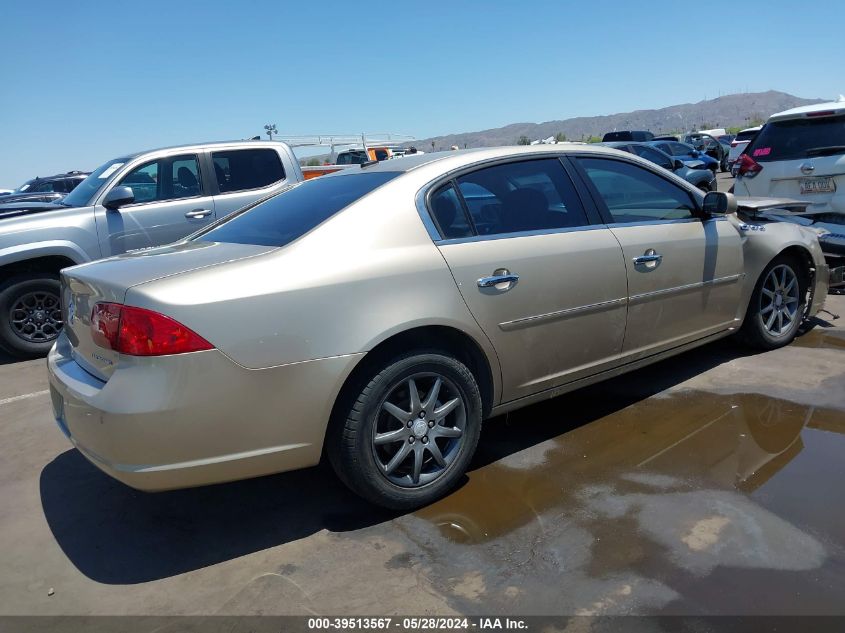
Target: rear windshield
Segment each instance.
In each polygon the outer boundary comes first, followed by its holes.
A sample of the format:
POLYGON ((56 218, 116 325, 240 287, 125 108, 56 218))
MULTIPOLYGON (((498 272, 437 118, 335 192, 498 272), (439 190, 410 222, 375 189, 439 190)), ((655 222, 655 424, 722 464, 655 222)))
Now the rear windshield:
POLYGON ((300 237, 336 213, 397 176, 401 172, 373 172, 351 175, 319 177, 299 184, 245 211, 234 214, 230 219, 193 239, 202 241, 234 243, 281 247, 300 237))
POLYGON ((801 159, 813 156, 836 154, 845 154, 845 115, 832 117, 806 118, 777 121, 767 123, 748 146, 745 153, 758 162, 801 159))

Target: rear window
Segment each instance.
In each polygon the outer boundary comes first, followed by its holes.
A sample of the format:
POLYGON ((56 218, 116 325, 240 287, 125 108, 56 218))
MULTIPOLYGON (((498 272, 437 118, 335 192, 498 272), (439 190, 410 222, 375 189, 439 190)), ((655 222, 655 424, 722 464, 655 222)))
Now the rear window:
POLYGON ((300 237, 341 210, 397 176, 400 172, 373 172, 352 175, 328 176, 313 179, 292 187, 256 206, 234 215, 230 219, 195 238, 201 241, 234 243, 281 247, 300 237))
POLYGON ((767 162, 781 160, 793 160, 822 155, 845 154, 845 116, 818 118, 805 118, 768 122, 744 151, 757 162, 767 162))

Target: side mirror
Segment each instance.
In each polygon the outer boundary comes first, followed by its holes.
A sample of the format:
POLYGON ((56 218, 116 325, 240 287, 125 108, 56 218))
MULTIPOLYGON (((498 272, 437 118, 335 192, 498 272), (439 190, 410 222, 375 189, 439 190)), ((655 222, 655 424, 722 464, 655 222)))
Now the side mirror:
POLYGON ((727 215, 737 212, 737 202, 735 196, 730 193, 715 191, 711 191, 706 194, 703 202, 702 209, 706 214, 711 216, 716 215, 727 215))
POLYGON ((117 186, 112 189, 105 197, 102 204, 107 209, 112 210, 116 210, 125 205, 132 204, 135 200, 134 192, 131 187, 125 186, 117 186))
POLYGON ((676 171, 682 169, 684 166, 684 162, 678 159, 673 160, 673 170, 676 171))
POLYGON ((693 157, 698 157, 700 154, 699 150, 695 149, 693 149, 691 153, 690 151, 690 155, 693 157))

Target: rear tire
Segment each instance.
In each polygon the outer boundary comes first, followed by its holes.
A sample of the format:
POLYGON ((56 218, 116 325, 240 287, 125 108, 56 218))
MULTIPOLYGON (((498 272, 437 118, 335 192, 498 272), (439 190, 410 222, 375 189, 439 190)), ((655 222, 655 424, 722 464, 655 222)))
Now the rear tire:
POLYGON ((60 292, 60 283, 57 275, 37 273, 14 276, 0 286, 0 346, 15 357, 28 358, 46 355, 54 343, 62 328, 60 292))
POLYGON ((779 255, 767 265, 757 282, 751 297, 746 315, 737 337, 743 344, 757 349, 772 350, 789 344, 797 335, 805 314, 809 279, 806 269, 798 258, 790 255, 779 255))
POLYGON ((409 510, 431 503, 451 490, 463 475, 476 448, 481 429, 482 411, 480 391, 473 375, 465 365, 444 353, 415 351, 403 354, 373 369, 364 387, 355 387, 345 403, 340 403, 327 438, 327 453, 332 466, 342 481, 355 492, 374 504, 396 510, 409 510))

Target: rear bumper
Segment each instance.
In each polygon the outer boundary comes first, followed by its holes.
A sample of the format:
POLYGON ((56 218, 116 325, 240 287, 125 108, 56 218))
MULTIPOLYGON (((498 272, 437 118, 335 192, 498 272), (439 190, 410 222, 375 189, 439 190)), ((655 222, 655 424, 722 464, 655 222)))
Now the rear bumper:
POLYGON ((104 472, 134 488, 151 491, 190 487, 258 476, 315 465, 320 459, 325 431, 335 396, 360 355, 342 356, 258 370, 244 369, 216 350, 152 359, 121 357, 117 370, 105 383, 85 372, 72 358, 67 338, 61 335, 47 359, 51 397, 58 426, 83 455, 104 472))

